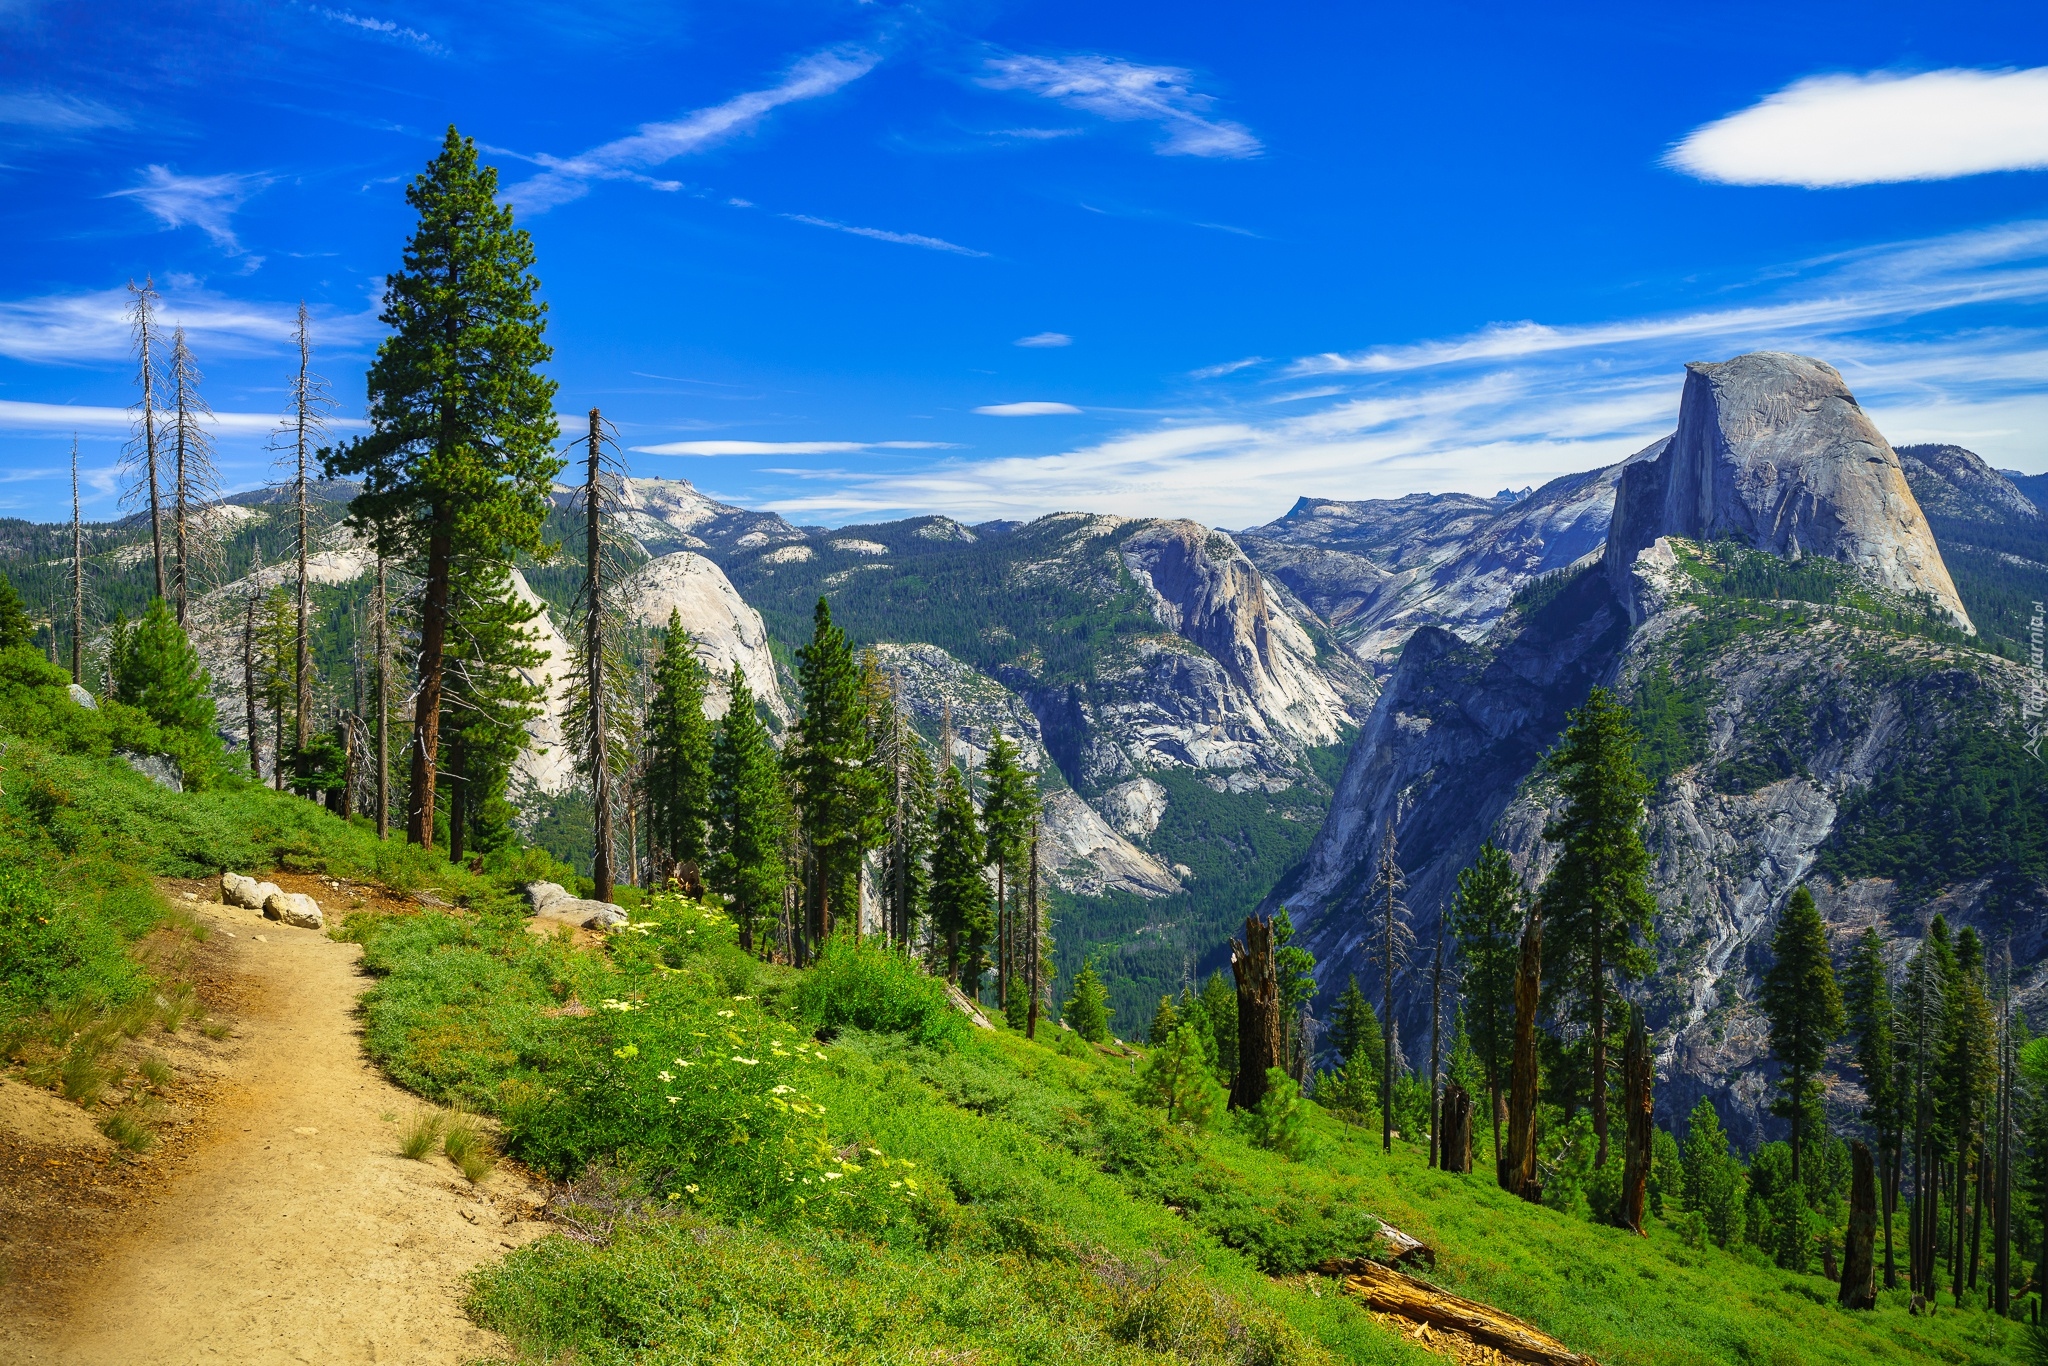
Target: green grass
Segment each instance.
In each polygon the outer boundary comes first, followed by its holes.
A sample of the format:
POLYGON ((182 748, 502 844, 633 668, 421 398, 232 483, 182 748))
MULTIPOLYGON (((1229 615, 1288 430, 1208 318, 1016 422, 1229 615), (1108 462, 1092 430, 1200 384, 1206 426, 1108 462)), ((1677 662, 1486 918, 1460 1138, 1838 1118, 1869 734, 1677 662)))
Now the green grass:
POLYGON ((744 959, 715 914, 668 898, 601 950, 581 950, 481 918, 431 913, 354 925, 381 980, 369 999, 370 1047, 382 1064, 438 1101, 467 1100, 500 1116, 508 1151, 587 1192, 581 1240, 547 1237, 475 1275, 471 1311, 530 1358, 612 1363, 987 1360, 991 1361, 1386 1362, 1423 1359, 1312 1271, 1323 1258, 1370 1253, 1379 1217, 1435 1246, 1441 1283, 1530 1319, 1608 1366, 1691 1366, 1695 1363, 2001 1362, 2018 1349, 2018 1329, 1978 1311, 1912 1318, 1896 1293, 1867 1315, 1838 1310, 1830 1284, 1686 1241, 1660 1220, 1646 1239, 1512 1199, 1484 1179, 1433 1172, 1411 1144, 1383 1155, 1378 1138, 1312 1106, 1296 1159, 1261 1148, 1234 1117, 1194 1133, 1138 1101, 1135 1059, 1047 1029, 1036 1043, 1003 1029, 925 1039, 919 1011, 873 1006, 897 995, 874 948, 818 979, 744 959), (825 1043, 809 1038, 829 982, 848 984, 851 999, 825 1043))

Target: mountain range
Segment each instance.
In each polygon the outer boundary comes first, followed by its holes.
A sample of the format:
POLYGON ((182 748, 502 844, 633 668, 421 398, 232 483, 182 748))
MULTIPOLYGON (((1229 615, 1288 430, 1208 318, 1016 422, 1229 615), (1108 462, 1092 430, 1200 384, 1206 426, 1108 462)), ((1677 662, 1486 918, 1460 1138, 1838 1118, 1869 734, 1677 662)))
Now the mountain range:
MULTIPOLYGON (((1072 513, 970 526, 937 515, 826 530, 717 502, 681 480, 627 478, 619 491, 635 623, 655 631, 675 609, 713 668, 744 667, 775 727, 789 722, 793 658, 821 593, 856 640, 872 645, 917 728, 936 741, 944 713, 971 768, 1001 727, 1041 772, 1062 973, 1091 957, 1111 983, 1117 1032, 1140 1033, 1159 995, 1224 963, 1228 933, 1253 906, 1286 906, 1317 961, 1325 1001, 1366 967, 1358 902, 1383 831, 1393 825, 1420 940, 1433 941, 1454 877, 1487 838, 1505 847, 1532 888, 1546 869, 1544 754, 1594 683, 1616 687, 1644 730, 1658 913, 1655 974, 1637 986, 1660 1049, 1660 1120, 1668 1123, 1706 1092, 1745 1138, 1763 1133, 1768 1063, 1755 1001, 1761 949, 1792 886, 1811 882, 1839 943, 1871 923, 1902 944, 1935 908, 2012 948, 2018 997, 2031 1006, 2047 995, 2048 791, 2017 730, 2034 602, 2048 597, 2048 477, 2002 474, 1960 446, 1889 447, 1830 366, 1763 352, 1687 370, 1669 435, 1611 466, 1488 498, 1446 493, 1357 502, 1305 497, 1275 522, 1231 532, 1183 521, 1072 513)), ((240 725, 238 615, 252 585, 277 581, 287 537, 274 492, 232 498, 215 586, 194 618, 230 734, 240 725)), ((520 588, 544 606, 551 700, 519 773, 531 816, 577 798, 561 739, 567 618, 581 570, 561 562, 522 565, 520 588)), ((346 485, 319 488, 318 654, 328 695, 350 695, 369 565, 337 520, 346 485)), ((69 529, 0 521, 0 564, 44 616, 67 614, 69 529)), ((92 527, 90 566, 100 604, 133 612, 143 598, 145 524, 92 527)), ((1403 983, 1396 1017, 1410 1062, 1426 1058, 1429 997, 1418 977, 1403 983)), ((1846 1080, 1830 1093, 1846 1111, 1858 1102, 1846 1080)), ((563 489, 554 532, 572 531, 563 489)))

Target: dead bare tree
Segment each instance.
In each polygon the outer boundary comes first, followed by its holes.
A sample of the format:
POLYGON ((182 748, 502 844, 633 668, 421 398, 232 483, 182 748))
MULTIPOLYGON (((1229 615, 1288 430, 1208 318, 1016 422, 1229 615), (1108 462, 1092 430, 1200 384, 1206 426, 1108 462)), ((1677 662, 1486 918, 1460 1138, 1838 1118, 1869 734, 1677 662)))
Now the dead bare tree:
POLYGON ((1028 954, 1027 970, 1027 1038, 1035 1038, 1035 1030, 1039 1012, 1040 968, 1042 946, 1040 922, 1039 875, 1039 835, 1035 830, 1030 847, 1029 882, 1027 916, 1028 954))
POLYGON ((1372 929, 1369 956, 1381 972, 1382 984, 1382 1006, 1383 1058, 1381 1096, 1383 1150, 1391 1152, 1393 1132, 1393 1091, 1398 1048, 1394 1016, 1394 985, 1397 974, 1407 967, 1415 944, 1407 906, 1401 896, 1407 885, 1397 857, 1395 830, 1399 812, 1399 803, 1387 817, 1374 882, 1368 901, 1368 914, 1377 920, 1372 929))
POLYGON ((618 552, 623 540, 608 519, 608 508, 620 499, 623 471, 618 465, 599 409, 591 408, 585 444, 586 482, 577 497, 585 520, 585 579, 576 604, 582 618, 575 668, 581 690, 571 715, 581 765, 592 786, 594 839, 593 876, 596 900, 610 900, 615 879, 617 781, 626 768, 631 749, 632 707, 627 692, 627 669, 618 641, 624 614, 617 596, 626 574, 618 552))
POLYGON ((83 686, 83 648, 86 629, 84 616, 85 604, 82 527, 78 472, 78 439, 74 433, 71 455, 71 476, 73 511, 72 562, 72 604, 73 636, 71 644, 71 670, 73 685, 83 686))
POLYGON ((262 552, 259 540, 254 546, 251 570, 247 583, 242 649, 248 747, 253 779, 261 784, 261 739, 257 658, 258 613, 262 597, 262 552))
POLYGON ((1283 1031, 1272 920, 1253 914, 1244 921, 1244 940, 1231 942, 1231 963, 1236 983, 1238 1014, 1238 1067, 1229 1098, 1231 1109, 1254 1110, 1267 1093, 1267 1071, 1279 1064, 1283 1031))
POLYGON ((324 378, 310 371, 310 312, 302 299, 298 306, 294 331, 299 363, 290 387, 291 409, 272 443, 281 453, 280 463, 289 462, 291 494, 296 521, 296 620, 294 669, 295 745, 304 750, 311 738, 313 676, 310 655, 309 552, 309 467, 327 430, 326 415, 335 406, 324 378))
POLYGON ((162 528, 156 393, 158 362, 156 356, 156 310, 160 300, 148 276, 139 287, 131 280, 127 287, 131 297, 129 313, 138 360, 137 380, 142 392, 137 406, 138 427, 124 459, 129 478, 123 496, 123 505, 146 504, 150 515, 156 594, 160 599, 168 594, 162 528))
POLYGON ((203 376, 188 346, 184 328, 175 328, 169 369, 172 388, 173 504, 175 539, 175 613, 180 626, 186 625, 194 564, 202 559, 211 564, 216 540, 207 534, 196 514, 218 499, 220 491, 209 424, 214 415, 198 387, 203 376))

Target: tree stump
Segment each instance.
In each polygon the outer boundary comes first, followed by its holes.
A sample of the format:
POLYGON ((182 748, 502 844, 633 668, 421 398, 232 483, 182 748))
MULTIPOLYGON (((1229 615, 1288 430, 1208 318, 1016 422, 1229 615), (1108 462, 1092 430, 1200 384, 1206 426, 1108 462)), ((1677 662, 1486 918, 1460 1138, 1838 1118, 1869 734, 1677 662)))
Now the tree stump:
POLYGON ((1541 907, 1532 907, 1522 938, 1515 987, 1516 1019, 1511 1063, 1507 1152, 1501 1160, 1499 1179, 1503 1188, 1531 1202, 1540 1202, 1541 1190, 1537 1166, 1537 1120, 1538 1074, 1536 1024, 1540 990, 1542 922, 1541 907))
POLYGON ((1470 1093, 1458 1083, 1452 1082, 1446 1088, 1441 1105, 1441 1165, 1443 1170, 1455 1173, 1470 1173, 1472 1166, 1472 1134, 1473 1102, 1470 1093))
POLYGON ((1280 1066, 1282 1023, 1272 921, 1254 915, 1244 921, 1244 941, 1232 940, 1231 962, 1237 988, 1238 1010, 1238 1071, 1231 1090, 1230 1104, 1233 1109, 1253 1110, 1266 1095, 1267 1069, 1280 1066))
POLYGON ((1876 1303, 1874 1246, 1879 1214, 1872 1154, 1864 1142, 1857 1140, 1851 1143, 1853 1173, 1848 1225, 1839 1300, 1843 1307, 1851 1309, 1873 1309, 1876 1303))
POLYGON ((1641 1007, 1630 1007, 1631 1022, 1624 1050, 1623 1073, 1624 1164, 1622 1197, 1616 1220, 1621 1226, 1639 1234, 1645 1233, 1643 1221, 1647 1182, 1651 1168, 1654 1136, 1653 1066, 1641 1007))

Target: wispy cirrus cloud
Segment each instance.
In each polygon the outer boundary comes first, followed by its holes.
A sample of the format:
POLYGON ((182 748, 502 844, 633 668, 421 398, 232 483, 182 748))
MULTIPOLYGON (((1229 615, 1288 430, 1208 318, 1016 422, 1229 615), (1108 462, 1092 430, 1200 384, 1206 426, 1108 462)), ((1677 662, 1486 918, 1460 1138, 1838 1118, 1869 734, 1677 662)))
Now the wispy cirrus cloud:
POLYGON ((153 164, 144 169, 141 184, 110 193, 109 198, 134 198, 168 230, 190 225, 201 229, 223 252, 240 256, 244 251, 232 228, 233 215, 249 197, 271 183, 268 177, 230 173, 208 176, 184 176, 166 166, 153 164))
POLYGON ((849 224, 812 215, 796 213, 784 213, 779 216, 794 222, 870 239, 975 258, 987 258, 991 253, 967 247, 939 238, 922 234, 898 232, 849 224))
MULTIPOLYGON (((128 293, 120 287, 0 301, 0 356, 41 363, 74 364, 123 360, 132 353, 128 293)), ((190 283, 162 282, 162 321, 166 327, 184 326, 195 348, 208 355, 252 356, 280 353, 292 343, 296 305, 236 300, 190 283)), ((381 330, 374 301, 361 314, 316 313, 313 322, 315 344, 323 351, 360 345, 381 330)))
POLYGON ((834 48, 799 59, 776 85, 744 93, 670 121, 642 124, 636 132, 571 157, 537 156, 530 159, 544 168, 540 174, 505 191, 505 197, 525 213, 539 213, 584 196, 594 181, 632 180, 661 189, 679 189, 677 182, 657 180, 647 173, 676 158, 698 152, 754 128, 773 111, 787 105, 831 95, 872 70, 881 59, 878 54, 857 48, 834 48))
POLYGON ((338 10, 322 7, 316 11, 324 18, 375 36, 408 44, 430 54, 443 55, 448 50, 428 34, 395 21, 363 15, 347 10, 338 10))
POLYGON ((1895 72, 1820 75, 1800 80, 1746 108, 1695 130, 1666 153, 1665 165, 1702 179, 1730 184, 1835 188, 1893 182, 1939 180, 1991 172, 2048 169, 2048 67, 2021 70, 1949 69, 1911 74, 1895 72))
POLYGON ((1029 93, 1113 121, 1155 123, 1166 136, 1154 149, 1162 155, 1239 159, 1260 155, 1264 144, 1242 124, 1210 115, 1215 98, 1192 89, 1193 73, 1177 67, 1143 65, 1099 54, 1050 57, 1003 53, 988 59, 979 83, 991 89, 1029 93))
POLYGON ((1882 431, 1894 442, 1958 441, 2005 468, 2048 469, 2048 292, 2048 221, 2020 223, 1788 265, 1751 283, 1739 304, 1572 325, 1514 324, 1462 336, 1307 357, 1264 374, 1247 365, 1209 367, 1180 410, 1155 423, 1107 433, 1075 447, 982 459, 953 455, 872 472, 818 472, 770 507, 809 520, 861 519, 938 510, 968 521, 1070 510, 1189 516, 1223 528, 1252 526, 1283 513, 1297 496, 1368 498, 1428 491, 1494 492, 1610 465, 1672 429, 1686 362, 1772 348, 1818 356, 1839 368, 1882 431), (1305 372, 1328 380, 1307 390, 1271 387, 1305 372), (1276 415, 1275 397, 1310 410, 1276 415))
POLYGON ((697 440, 635 446, 628 448, 636 453, 675 456, 777 456, 856 453, 875 450, 957 449, 953 443, 926 441, 883 441, 877 442, 823 441, 770 442, 739 440, 697 440))
POLYGON ((127 128, 132 124, 128 116, 96 101, 59 92, 35 91, 17 91, 0 94, 0 124, 59 134, 79 134, 105 129, 127 128))
POLYGON ((981 406, 973 409, 976 414, 1001 417, 1028 417, 1078 414, 1083 410, 1068 403, 1052 401, 1023 401, 981 406))
MULTIPOLYGON (((137 422, 137 410, 123 407, 61 404, 0 400, 0 429, 55 434, 74 432, 127 433, 137 422)), ((265 438, 276 430, 280 419, 277 412, 214 412, 202 415, 200 421, 220 434, 265 438)), ((339 429, 361 429, 368 425, 360 420, 329 416, 327 426, 339 429)))
POLYGON ((1046 331, 1018 338, 1012 344, 1016 346, 1026 348, 1063 348, 1072 344, 1072 336, 1060 332, 1046 331))

